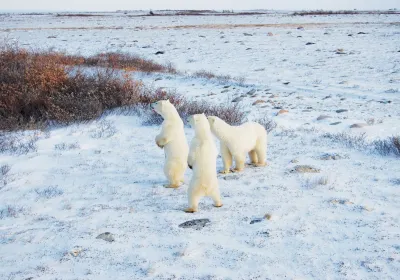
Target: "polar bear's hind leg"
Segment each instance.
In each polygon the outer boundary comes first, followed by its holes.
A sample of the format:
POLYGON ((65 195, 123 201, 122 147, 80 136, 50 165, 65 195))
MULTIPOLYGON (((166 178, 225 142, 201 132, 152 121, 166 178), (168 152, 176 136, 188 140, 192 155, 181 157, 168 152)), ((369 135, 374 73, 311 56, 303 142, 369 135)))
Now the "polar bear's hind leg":
POLYGON ((194 190, 193 186, 190 186, 189 189, 189 197, 188 195, 189 208, 185 208, 187 209, 183 210, 187 213, 192 213, 197 212, 200 199, 203 195, 201 194, 199 190, 194 190))
POLYGON ((258 162, 254 165, 260 167, 265 166, 267 165, 266 160, 267 144, 266 133, 264 137, 264 135, 257 140, 256 146, 255 150, 258 158, 258 162))
POLYGON ((177 188, 183 183, 185 167, 181 164, 180 163, 172 162, 169 163, 167 162, 164 168, 164 172, 170 184, 164 185, 164 187, 169 188, 177 188))
POLYGON ((249 154, 249 159, 250 157, 251 164, 257 164, 258 162, 258 158, 257 154, 255 150, 251 150, 248 154, 249 154))
POLYGON ((221 201, 219 189, 218 188, 216 189, 211 193, 210 197, 213 199, 214 203, 214 207, 222 207, 223 205, 221 201))

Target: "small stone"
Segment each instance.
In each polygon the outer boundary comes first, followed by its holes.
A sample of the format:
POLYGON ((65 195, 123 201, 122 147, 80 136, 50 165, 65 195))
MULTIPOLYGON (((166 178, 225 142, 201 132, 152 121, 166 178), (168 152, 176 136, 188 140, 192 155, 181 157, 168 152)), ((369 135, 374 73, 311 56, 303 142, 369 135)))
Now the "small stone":
POLYGON ((366 211, 370 212, 374 210, 375 209, 369 206, 362 206, 362 209, 366 211))
POLYGON ((304 30, 304 27, 300 26, 296 28, 299 30, 304 30))
POLYGON ((284 85, 286 85, 290 84, 290 82, 283 82, 284 85))
POLYGON ((263 100, 255 100, 257 101, 253 102, 252 106, 253 104, 253 106, 258 104, 265 103, 267 102, 263 100))
POLYGON ((306 45, 312 45, 316 43, 311 42, 307 42, 306 45))
POLYGON ((80 247, 76 247, 70 251, 70 254, 75 257, 76 257, 84 250, 80 247))
POLYGON ((249 95, 253 95, 252 94, 256 93, 256 89, 252 89, 246 93, 249 95))
POLYGON ((225 93, 230 91, 227 89, 223 90, 222 89, 221 93, 225 93))
POLYGON ((272 32, 268 32, 267 35, 269 36, 273 36, 273 33, 272 32))
POLYGON ((259 223, 263 221, 263 219, 261 218, 255 218, 257 219, 253 219, 250 223, 250 224, 259 223))
POLYGON ((226 89, 230 87, 230 85, 225 85, 226 86, 222 87, 226 89))
POLYGON ((162 51, 158 51, 154 54, 157 55, 164 54, 166 52, 162 51))
POLYGON ((237 97, 233 99, 232 102, 239 102, 243 100, 243 97, 237 97))
POLYGON ((342 122, 333 122, 335 123, 330 123, 330 125, 337 125, 341 123, 342 122))
POLYGON ((197 219, 193 220, 187 221, 179 225, 179 227, 184 228, 192 228, 198 230, 199 230, 204 227, 211 222, 210 221, 209 219, 197 219))
POLYGON ((271 214, 267 214, 269 213, 265 214, 264 218, 268 220, 271 220, 272 217, 271 214))
POLYGON ((349 127, 352 128, 362 128, 368 126, 368 124, 364 123, 357 123, 353 124, 349 127))
POLYGON ((326 119, 331 118, 330 116, 326 115, 321 115, 316 119, 319 120, 317 121, 322 120, 326 119))
POLYGON ((297 159, 293 159, 289 162, 294 163, 298 163, 300 161, 297 159))
POLYGON ((363 32, 359 32, 356 34, 363 35, 368 33, 363 32))
POLYGON ((322 155, 321 155, 320 159, 323 160, 338 160, 343 158, 342 156, 336 153, 326 153, 322 155))
POLYGON ((103 233, 97 236, 96 239, 102 239, 108 242, 112 242, 116 240, 115 239, 113 235, 109 232, 104 232, 106 233, 103 233))
POLYGON ((291 170, 292 174, 293 172, 302 173, 319 173, 320 171, 321 170, 314 167, 307 165, 297 165, 291 170))
POLYGON ((155 79, 155 81, 159 81, 163 79, 160 77, 159 77, 155 79))
POLYGON ((339 109, 335 111, 337 112, 335 113, 341 113, 349 111, 346 109, 339 109))
POLYGON ((232 175, 227 175, 223 177, 223 179, 228 181, 233 180, 238 180, 239 178, 239 176, 234 174, 232 175))
POLYGON ((246 36, 254 36, 252 34, 248 33, 243 33, 245 37, 246 36))
POLYGON ((279 115, 284 114, 290 112, 288 110, 282 109, 278 111, 276 115, 279 115))

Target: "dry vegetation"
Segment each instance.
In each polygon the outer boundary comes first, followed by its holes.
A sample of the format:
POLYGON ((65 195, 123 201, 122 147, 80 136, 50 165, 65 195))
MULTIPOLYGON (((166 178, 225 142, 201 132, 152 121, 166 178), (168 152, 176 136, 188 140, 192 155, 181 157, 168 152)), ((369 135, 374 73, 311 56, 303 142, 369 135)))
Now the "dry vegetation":
POLYGON ((381 11, 377 10, 373 11, 368 11, 348 10, 341 10, 337 11, 325 10, 315 10, 313 11, 303 11, 295 12, 291 15, 296 16, 300 16, 321 15, 346 15, 367 14, 399 14, 400 12, 395 10, 389 10, 381 11))
POLYGON ((392 155, 400 157, 400 136, 393 136, 385 139, 375 140, 371 142, 367 141, 366 134, 354 135, 344 132, 341 133, 326 133, 322 135, 323 137, 331 140, 331 141, 339 143, 347 147, 356 149, 361 150, 367 150, 381 155, 388 156, 392 155))
MULTIPOLYGON (((131 75, 123 70, 138 70, 146 72, 177 72, 172 66, 164 66, 132 55, 112 53, 101 54, 87 58, 67 55, 50 51, 44 52, 29 52, 16 46, 4 45, 0 50, 0 130, 11 130, 44 127, 54 123, 67 124, 73 122, 91 120, 97 118, 107 111, 116 108, 124 108, 140 114, 152 123, 157 123, 148 105, 160 99, 169 99, 176 106, 184 119, 188 114, 204 112, 218 116, 233 124, 239 123, 244 114, 239 105, 231 105, 227 106, 210 104, 202 101, 193 101, 177 94, 146 88, 143 84, 132 79, 131 75), (80 66, 92 66, 94 71, 87 71, 80 66)), ((18 150, 17 144, 5 146, 18 150)), ((10 143, 19 143, 10 139, 10 143)))

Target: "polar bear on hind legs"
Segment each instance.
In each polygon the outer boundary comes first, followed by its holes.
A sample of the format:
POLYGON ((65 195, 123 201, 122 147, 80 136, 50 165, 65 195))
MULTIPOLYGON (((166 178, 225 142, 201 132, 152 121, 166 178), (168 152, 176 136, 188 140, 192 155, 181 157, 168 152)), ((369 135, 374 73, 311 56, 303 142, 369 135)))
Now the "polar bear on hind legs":
POLYGON ((235 161, 236 165, 234 171, 240 172, 244 170, 246 154, 249 155, 251 162, 254 166, 266 166, 267 136, 267 132, 263 126, 254 122, 248 122, 238 126, 231 126, 221 119, 215 116, 209 116, 208 119, 212 132, 219 140, 224 169, 221 173, 229 173, 232 165, 232 157, 235 161))
POLYGON ((207 118, 204 114, 198 114, 190 117, 189 122, 195 130, 195 136, 191 142, 188 160, 189 167, 193 170, 193 174, 190 183, 188 191, 189 208, 186 209, 185 212, 192 213, 198 211, 198 204, 201 197, 206 196, 213 198, 215 208, 222 206, 218 184, 216 167, 217 151, 207 118))
POLYGON ((161 148, 164 148, 165 158, 164 173, 170 183, 164 187, 173 188, 178 188, 183 181, 185 171, 187 167, 187 163, 188 151, 189 149, 184 131, 184 124, 175 107, 171 104, 169 100, 161 100, 151 104, 153 110, 162 116, 164 120, 162 124, 162 131, 157 135, 155 140, 157 145, 161 148))

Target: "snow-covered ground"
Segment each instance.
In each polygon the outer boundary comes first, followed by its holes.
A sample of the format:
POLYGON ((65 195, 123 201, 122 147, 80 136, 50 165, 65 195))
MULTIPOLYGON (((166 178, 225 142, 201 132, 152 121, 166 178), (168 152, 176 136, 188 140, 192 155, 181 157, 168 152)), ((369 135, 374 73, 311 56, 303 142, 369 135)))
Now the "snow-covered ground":
MULTIPOLYGON (((278 122, 278 128, 269 134, 268 168, 248 168, 241 174, 220 175, 220 186, 224 207, 213 208, 209 199, 202 199, 199 213, 187 214, 183 212, 187 202, 187 184, 176 190, 162 188, 165 181, 162 171, 163 153, 153 142, 160 127, 143 127, 138 117, 112 114, 97 121, 37 133, 37 150, 24 155, 0 154, 0 167, 7 164, 11 169, 0 179, 0 279, 289 279, 398 279, 400 272, 400 164, 398 158, 348 148, 323 136, 324 132, 345 132, 355 136, 365 132, 368 140, 400 134, 400 36, 398 15, 373 15, 293 17, 283 13, 259 16, 130 17, 122 13, 96 17, 58 17, 54 15, 0 15, 0 37, 18 40, 23 47, 50 47, 70 53, 88 55, 103 51, 125 51, 139 54, 160 62, 172 61, 186 75, 134 74, 148 85, 173 89, 182 94, 215 102, 241 97, 250 119, 266 115, 278 122), (189 77, 192 72, 202 69, 247 79, 245 83, 219 82, 189 77), (200 230, 180 228, 178 224, 197 218, 207 218, 212 222, 200 230), (318 174, 292 172, 296 165, 310 165, 320 170, 318 174), (103 232, 111 232, 116 240, 110 243, 96 237, 103 232), (326 160, 325 153, 337 154, 336 160, 326 160), (349 128, 356 123, 368 124, 361 128, 349 128), (290 112, 276 116, 281 108, 290 112), (165 51, 163 55, 154 55, 158 51, 165 51), (270 219, 262 219, 267 213, 270 219)), ((187 127, 188 140, 194 132, 187 127)), ((192 172, 188 170, 185 177, 187 182, 192 172)))

